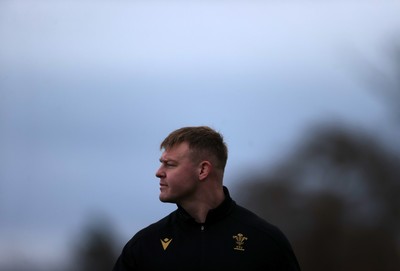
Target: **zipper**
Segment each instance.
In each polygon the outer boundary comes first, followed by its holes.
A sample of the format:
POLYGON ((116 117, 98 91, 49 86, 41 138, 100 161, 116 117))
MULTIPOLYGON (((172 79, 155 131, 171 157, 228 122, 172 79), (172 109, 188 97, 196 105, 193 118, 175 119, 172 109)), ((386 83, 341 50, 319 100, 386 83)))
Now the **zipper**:
POLYGON ((205 225, 203 224, 201 225, 200 226, 201 244, 201 267, 202 269, 207 261, 206 258, 206 242, 205 229, 205 225))

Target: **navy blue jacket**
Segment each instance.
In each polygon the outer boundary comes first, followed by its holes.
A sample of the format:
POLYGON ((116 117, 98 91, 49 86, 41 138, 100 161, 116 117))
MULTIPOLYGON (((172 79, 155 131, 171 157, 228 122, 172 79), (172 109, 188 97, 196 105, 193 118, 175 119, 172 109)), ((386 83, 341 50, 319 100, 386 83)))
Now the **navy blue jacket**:
POLYGON ((225 199, 221 205, 214 209, 209 211, 205 224, 198 223, 180 206, 174 211, 159 221, 139 231, 125 246, 112 271, 126 271, 187 270, 193 271, 198 270, 207 271, 214 270, 245 271, 257 270, 296 271, 300 270, 299 264, 287 239, 277 227, 267 222, 250 211, 238 205, 232 200, 226 187, 224 187, 225 199))

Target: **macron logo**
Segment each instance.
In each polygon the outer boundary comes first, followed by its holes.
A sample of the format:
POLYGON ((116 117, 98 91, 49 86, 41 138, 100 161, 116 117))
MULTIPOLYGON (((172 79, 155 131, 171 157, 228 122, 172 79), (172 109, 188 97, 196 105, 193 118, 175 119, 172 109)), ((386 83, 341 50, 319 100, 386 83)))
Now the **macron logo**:
POLYGON ((163 249, 166 250, 170 243, 171 243, 172 239, 171 237, 171 239, 167 238, 163 238, 165 239, 160 239, 163 249))

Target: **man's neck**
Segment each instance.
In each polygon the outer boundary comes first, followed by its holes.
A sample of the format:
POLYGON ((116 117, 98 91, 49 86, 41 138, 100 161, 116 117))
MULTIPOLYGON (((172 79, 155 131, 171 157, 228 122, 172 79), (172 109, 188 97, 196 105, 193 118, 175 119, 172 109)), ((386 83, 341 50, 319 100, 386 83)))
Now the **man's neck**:
POLYGON ((193 217, 196 222, 201 223, 205 223, 208 213, 212 209, 216 208, 224 201, 225 197, 224 193, 222 188, 217 190, 213 190, 212 192, 202 193, 198 195, 195 199, 185 203, 180 204, 190 216, 193 217))

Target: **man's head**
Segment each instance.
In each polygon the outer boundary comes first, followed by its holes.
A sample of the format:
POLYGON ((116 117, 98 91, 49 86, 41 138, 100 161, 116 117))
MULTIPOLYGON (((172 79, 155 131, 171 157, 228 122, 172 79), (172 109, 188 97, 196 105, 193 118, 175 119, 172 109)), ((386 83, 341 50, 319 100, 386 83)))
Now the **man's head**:
POLYGON ((205 126, 197 127, 185 127, 174 131, 168 135, 160 145, 160 149, 164 150, 161 156, 160 161, 161 164, 155 175, 160 179, 160 195, 159 197, 162 202, 171 202, 186 205, 196 202, 200 199, 204 201, 204 193, 212 196, 216 192, 215 188, 221 189, 223 180, 224 170, 227 160, 227 148, 222 136, 217 132, 210 128, 205 126))
POLYGON ((167 150, 182 143, 186 142, 189 146, 192 156, 193 161, 210 160, 215 168, 223 172, 227 163, 228 153, 227 147, 222 135, 211 128, 207 126, 197 126, 195 127, 184 127, 171 132, 160 145, 160 149, 164 149, 167 150))

